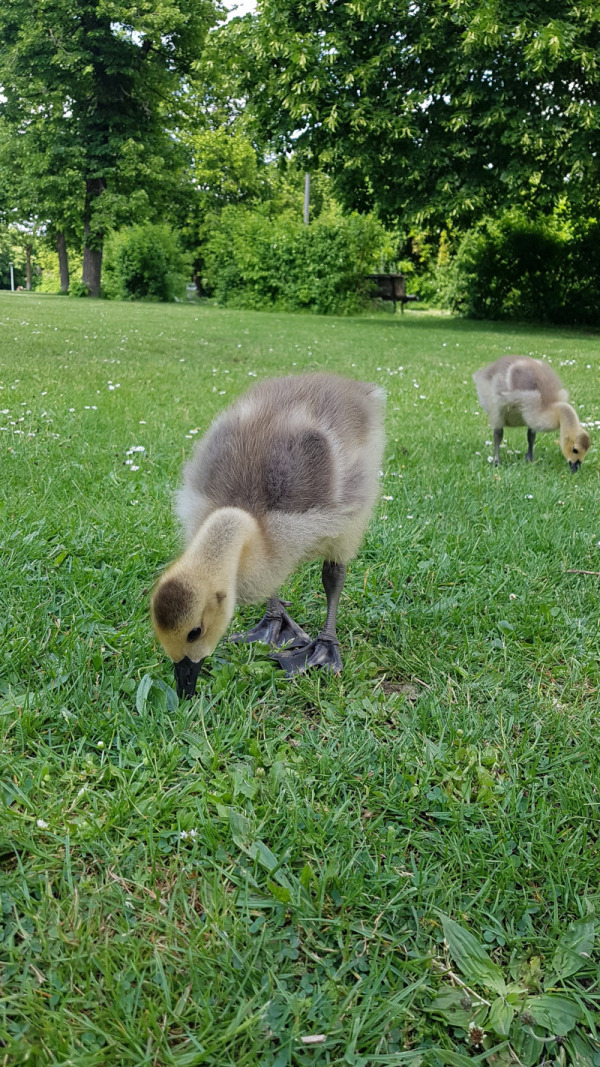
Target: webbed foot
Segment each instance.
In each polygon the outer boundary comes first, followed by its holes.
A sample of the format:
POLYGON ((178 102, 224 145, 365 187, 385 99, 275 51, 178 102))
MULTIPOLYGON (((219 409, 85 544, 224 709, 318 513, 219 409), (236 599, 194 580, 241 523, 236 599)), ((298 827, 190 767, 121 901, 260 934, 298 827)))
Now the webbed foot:
POLYGON ((274 599, 269 601, 266 613, 260 621, 255 626, 245 633, 239 633, 231 636, 230 641, 237 643, 250 643, 260 641, 278 647, 286 645, 291 648, 302 648, 311 641, 309 636, 291 617, 285 609, 284 602, 278 599, 274 599))
POLYGON ((340 674, 342 670, 342 662, 337 639, 320 635, 314 640, 309 642, 303 647, 277 653, 272 653, 272 658, 276 660, 286 673, 290 677, 298 673, 303 673, 313 667, 328 667, 335 674, 340 674))

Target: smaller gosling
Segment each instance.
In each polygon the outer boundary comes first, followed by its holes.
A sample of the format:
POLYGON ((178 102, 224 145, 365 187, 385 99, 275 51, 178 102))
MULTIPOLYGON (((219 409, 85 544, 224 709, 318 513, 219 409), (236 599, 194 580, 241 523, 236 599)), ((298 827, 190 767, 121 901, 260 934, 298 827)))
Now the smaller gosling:
POLYGON ((590 447, 590 437, 582 427, 575 411, 568 402, 568 394, 558 376, 545 362, 526 356, 505 356, 475 372, 473 376, 480 404, 488 414, 494 437, 494 464, 500 465, 499 449, 505 427, 527 426, 528 451, 525 458, 532 463, 536 432, 560 430, 560 447, 574 474, 578 470, 590 447))

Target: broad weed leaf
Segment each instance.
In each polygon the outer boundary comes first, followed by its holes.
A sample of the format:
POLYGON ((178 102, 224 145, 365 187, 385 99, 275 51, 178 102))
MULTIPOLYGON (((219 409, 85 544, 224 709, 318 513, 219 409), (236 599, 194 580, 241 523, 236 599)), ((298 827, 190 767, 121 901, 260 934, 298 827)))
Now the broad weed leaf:
POLYGON ((242 851, 247 852, 252 838, 252 832, 250 820, 240 812, 233 808, 229 808, 228 813, 231 832, 234 842, 242 851))
POLYGON ((165 708, 170 713, 174 713, 179 705, 179 699, 175 691, 161 679, 154 679, 149 675, 145 675, 139 683, 136 694, 136 707, 139 714, 152 709, 161 711, 165 708), (154 695, 150 697, 153 689, 154 695))
POLYGON ((486 1026, 495 1033, 503 1037, 508 1037, 510 1029, 515 1013, 515 1008, 508 1004, 502 997, 499 997, 492 1002, 488 1018, 487 1017, 486 1026))
POLYGON ((487 1006, 465 990, 442 984, 438 993, 426 1010, 438 1014, 449 1024, 455 1026, 460 1026, 467 1030, 471 1021, 482 1026, 487 1013, 487 1006))
POLYGON ((442 914, 441 918, 445 938, 448 944, 450 955, 469 983, 474 984, 481 984, 504 997, 507 987, 500 968, 492 960, 471 932, 467 930, 448 917, 442 914))
POLYGON ((291 899, 291 892, 289 888, 278 885, 268 878, 267 883, 267 887, 273 896, 279 901, 283 903, 289 903, 291 899))
POLYGON ((571 1058, 573 1067, 587 1067, 598 1062, 598 1050, 596 1045, 589 1039, 579 1032, 575 1032, 566 1040, 565 1045, 571 1058))
POLYGON ((136 708, 139 714, 143 714, 145 709, 146 702, 148 695, 153 683, 152 679, 150 675, 144 675, 139 684, 136 695, 136 708))
POLYGON ((429 1055, 435 1055, 435 1058, 450 1067, 473 1067, 473 1058, 461 1053, 445 1049, 435 1047, 428 1050, 429 1055))
POLYGON ((582 1017, 581 1009, 575 1000, 565 995, 553 994, 543 994, 528 998, 525 1005, 525 1011, 529 1012, 538 1024, 555 1035, 563 1036, 571 1030, 582 1017))
POLYGON ((545 983, 546 990, 557 982, 579 971, 589 958, 593 950, 595 934, 595 922, 592 916, 571 923, 560 937, 552 963, 552 972, 545 983))
POLYGON ((515 1025, 511 1034, 510 1045, 518 1056, 519 1060, 524 1067, 536 1067, 543 1055, 544 1041, 540 1037, 536 1037, 531 1028, 515 1025))

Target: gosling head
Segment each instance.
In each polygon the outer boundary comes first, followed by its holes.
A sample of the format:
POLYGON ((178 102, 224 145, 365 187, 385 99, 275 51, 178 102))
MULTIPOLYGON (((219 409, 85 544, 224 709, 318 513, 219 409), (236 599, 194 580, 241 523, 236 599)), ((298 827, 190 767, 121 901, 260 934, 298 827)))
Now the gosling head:
POLYGON ((226 630, 232 617, 235 606, 231 592, 209 576, 201 578, 179 569, 176 565, 162 575, 154 589, 151 598, 151 616, 156 636, 167 653, 173 661, 177 692, 178 696, 194 697, 197 679, 203 660, 211 654, 226 630))
POLYGON ((566 434, 561 441, 561 449, 571 469, 572 473, 578 471, 584 458, 589 450, 591 442, 588 434, 584 429, 580 428, 576 432, 566 434))

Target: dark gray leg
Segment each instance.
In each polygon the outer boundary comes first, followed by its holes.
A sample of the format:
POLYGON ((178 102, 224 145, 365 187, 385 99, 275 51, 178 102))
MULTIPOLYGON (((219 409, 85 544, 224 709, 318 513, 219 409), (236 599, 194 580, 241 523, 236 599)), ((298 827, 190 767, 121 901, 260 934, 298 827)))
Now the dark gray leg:
POLYGON ((346 576, 346 565, 324 560, 322 571, 322 582, 327 598, 327 612, 325 624, 319 637, 333 640, 337 643, 336 627, 338 607, 346 576))
POLYGON ((533 462, 533 451, 536 434, 534 431, 528 428, 527 432, 528 450, 526 454, 526 460, 533 462))
POLYGON ((498 466, 500 463, 499 449, 502 441, 504 432, 503 427, 499 429, 494 429, 494 465, 498 466))
POLYGON ((274 653, 273 656, 284 669, 289 676, 304 671, 313 666, 329 667, 336 674, 341 673, 342 665, 336 631, 336 625, 338 606, 346 575, 346 565, 330 561, 325 561, 322 570, 322 580, 327 598, 327 614, 324 626, 316 640, 310 642, 303 648, 288 652, 274 653))
POLYGON ((266 613, 256 626, 247 632, 233 635, 230 640, 237 643, 249 643, 259 641, 279 647, 286 644, 293 648, 304 647, 311 640, 308 634, 298 626, 285 610, 287 603, 276 597, 268 599, 266 613))

